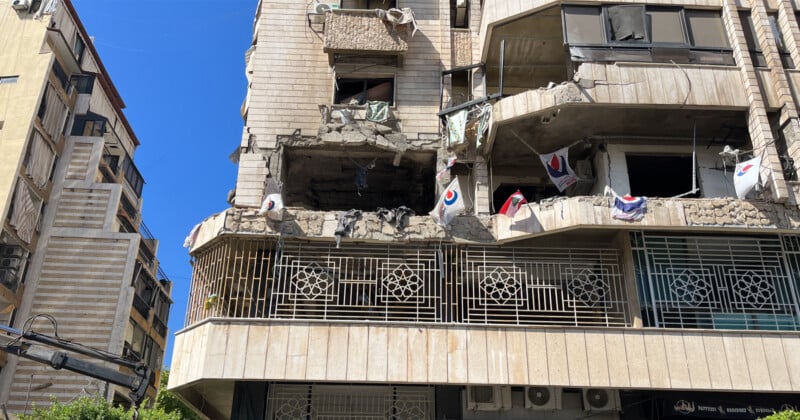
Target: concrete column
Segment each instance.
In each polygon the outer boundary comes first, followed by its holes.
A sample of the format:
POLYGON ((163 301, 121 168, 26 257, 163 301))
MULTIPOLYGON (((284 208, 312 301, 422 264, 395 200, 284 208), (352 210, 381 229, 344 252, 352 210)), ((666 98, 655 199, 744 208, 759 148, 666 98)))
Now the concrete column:
POLYGON ((473 177, 475 181, 474 188, 474 213, 477 215, 488 215, 491 213, 490 200, 491 193, 489 181, 489 165, 483 157, 477 157, 473 167, 473 177))
MULTIPOLYGON (((737 7, 736 0, 723 0, 723 19, 736 64, 740 69, 749 104, 748 115, 748 129, 755 155, 763 154, 761 165, 761 178, 765 183, 767 188, 766 195, 776 202, 783 202, 787 201, 789 194, 783 175, 782 169, 769 122, 767 117, 764 96, 759 87, 759 81, 748 50, 741 21, 737 7)), ((758 16, 767 16, 761 4, 762 11, 758 16)), ((758 39, 766 35, 762 31, 758 39)))

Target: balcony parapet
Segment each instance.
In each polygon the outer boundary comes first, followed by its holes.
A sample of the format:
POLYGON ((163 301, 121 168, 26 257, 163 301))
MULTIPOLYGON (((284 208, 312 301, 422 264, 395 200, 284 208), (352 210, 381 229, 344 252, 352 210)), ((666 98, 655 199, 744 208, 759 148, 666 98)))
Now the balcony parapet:
POLYGON ((408 41, 412 35, 413 25, 406 24, 395 25, 384 19, 374 10, 352 10, 338 9, 326 13, 324 35, 324 52, 329 53, 352 53, 356 52, 363 53, 401 55, 408 51, 408 41))
POLYGON ((420 325, 331 323, 319 322, 210 319, 176 333, 175 349, 177 364, 173 364, 168 386, 170 390, 189 394, 203 387, 202 381, 242 379, 276 381, 349 381, 368 382, 514 385, 545 384, 568 387, 597 387, 623 389, 649 388, 666 390, 800 392, 800 339, 795 332, 684 330, 618 328, 580 328, 449 326, 428 327, 420 325))
MULTIPOLYGON (((376 242, 451 241, 455 243, 492 243, 516 241, 565 230, 585 228, 642 229, 678 230, 699 228, 722 231, 745 230, 749 233, 756 231, 775 233, 783 232, 790 233, 800 228, 800 211, 796 207, 761 201, 745 201, 732 198, 684 199, 649 199, 644 219, 637 222, 628 222, 612 218, 613 198, 597 196, 558 198, 536 203, 531 203, 521 209, 513 220, 503 215, 483 216, 457 216, 447 230, 437 224, 427 215, 410 217, 408 226, 401 230, 380 219, 376 213, 364 212, 348 238, 364 242, 376 242)), ((191 253, 221 235, 242 235, 299 237, 334 241, 339 213, 287 208, 282 221, 276 221, 257 215, 257 209, 230 208, 205 220, 201 225, 191 253)))

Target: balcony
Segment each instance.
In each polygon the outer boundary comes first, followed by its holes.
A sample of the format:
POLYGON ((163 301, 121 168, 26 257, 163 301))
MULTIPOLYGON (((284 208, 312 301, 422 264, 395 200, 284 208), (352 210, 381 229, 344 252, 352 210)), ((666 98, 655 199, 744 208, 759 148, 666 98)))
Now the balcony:
POLYGON ((339 54, 395 55, 404 55, 408 50, 408 42, 412 35, 413 28, 411 24, 393 24, 383 18, 374 10, 335 10, 325 13, 324 34, 324 51, 330 55, 339 54))

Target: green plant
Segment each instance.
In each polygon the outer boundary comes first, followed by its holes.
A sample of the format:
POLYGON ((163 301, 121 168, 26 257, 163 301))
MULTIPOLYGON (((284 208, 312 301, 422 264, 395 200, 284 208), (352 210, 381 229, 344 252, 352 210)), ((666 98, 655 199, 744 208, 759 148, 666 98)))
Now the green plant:
POLYGON ((169 376, 169 370, 164 369, 161 372, 160 384, 158 393, 156 397, 155 407, 162 409, 166 412, 171 413, 179 413, 181 419, 192 420, 201 420, 201 418, 190 409, 177 397, 167 389, 167 385, 169 376))
MULTIPOLYGON (((20 420, 131 420, 133 416, 133 410, 111 405, 104 399, 96 397, 82 397, 67 403, 62 403, 54 400, 52 405, 48 407, 35 407, 32 414, 19 416, 20 420)), ((145 408, 139 410, 139 420, 183 420, 181 414, 177 412, 167 412, 157 407, 152 409, 145 408)))
POLYGON ((762 418, 762 420, 800 420, 800 412, 796 411, 785 411, 777 413, 772 415, 762 418))

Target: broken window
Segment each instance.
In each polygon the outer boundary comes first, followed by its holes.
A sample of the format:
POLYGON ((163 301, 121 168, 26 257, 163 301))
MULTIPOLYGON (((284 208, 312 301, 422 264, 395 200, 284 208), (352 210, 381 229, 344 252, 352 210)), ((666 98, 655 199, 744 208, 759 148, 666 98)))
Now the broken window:
POLYGON ((382 9, 387 10, 391 8, 397 8, 397 0, 341 0, 341 9, 382 9))
MULTIPOLYGON (((693 160, 691 155, 652 155, 626 154, 626 159, 630 190, 630 194, 634 196, 661 197, 672 197, 690 192, 693 188, 693 160)), ((700 192, 685 196, 697 198, 700 192)))
POLYGON ((608 20, 610 24, 611 34, 611 40, 618 41, 634 42, 639 41, 646 41, 644 6, 636 5, 637 6, 627 5, 615 5, 607 7, 608 20))
POLYGON ((566 30, 566 39, 569 44, 601 44, 605 42, 604 31, 602 21, 602 9, 598 7, 570 6, 564 6, 564 26, 566 30))
POLYGON ((94 75, 81 74, 72 76, 71 82, 79 94, 91 94, 93 90, 94 85, 95 77, 94 75))
POLYGON ((362 106, 367 101, 382 101, 394 106, 394 78, 337 78, 334 101, 335 104, 350 104, 354 102, 362 106))
POLYGON ((700 10, 695 10, 687 9, 685 13, 687 25, 690 33, 692 41, 691 45, 695 47, 714 48, 729 48, 727 37, 723 25, 721 14, 719 11, 700 10))

